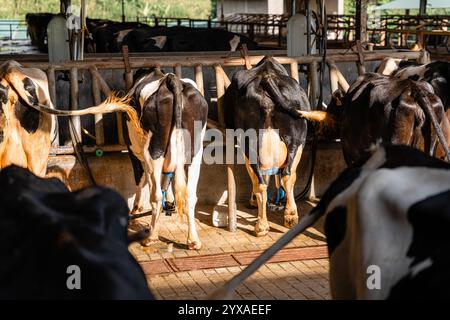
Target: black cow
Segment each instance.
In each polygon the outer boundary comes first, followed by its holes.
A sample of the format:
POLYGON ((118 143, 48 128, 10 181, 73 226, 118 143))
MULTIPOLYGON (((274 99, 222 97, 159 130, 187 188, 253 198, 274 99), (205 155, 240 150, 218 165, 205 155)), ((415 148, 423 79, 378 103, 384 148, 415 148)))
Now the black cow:
POLYGON ((13 166, 0 170, 0 189, 4 191, 0 193, 0 261, 0 299, 151 299, 152 295, 149 291, 144 273, 128 250, 127 228, 128 210, 126 202, 115 192, 107 188, 99 187, 88 188, 75 192, 69 192, 62 182, 56 179, 41 179, 24 169, 13 166), (71 276, 75 277, 78 271, 79 281, 71 276))
POLYGON ((141 29, 126 30, 118 34, 116 40, 119 45, 127 45, 131 52, 183 52, 208 51, 236 51, 241 45, 245 43, 249 50, 257 49, 257 44, 244 36, 221 29, 204 29, 181 27, 176 27, 157 27, 141 29))
POLYGON ((236 129, 242 129, 247 132, 241 136, 240 143, 245 154, 245 163, 253 185, 253 193, 256 197, 258 208, 258 221, 255 226, 255 235, 260 236, 267 234, 269 230, 266 213, 267 193, 267 181, 270 175, 281 176, 282 186, 285 192, 287 201, 284 214, 284 219, 286 227, 292 227, 298 220, 297 208, 294 197, 294 187, 296 179, 296 171, 305 143, 307 131, 307 125, 305 120, 299 118, 299 110, 310 110, 309 102, 305 93, 296 80, 290 77, 282 65, 271 57, 264 57, 253 69, 238 71, 234 75, 224 97, 225 106, 225 119, 227 128, 236 129))
POLYGON ((325 226, 330 263, 330 283, 332 298, 337 299, 425 299, 448 298, 448 289, 450 285, 450 241, 446 235, 450 225, 450 165, 413 148, 406 146, 387 145, 372 149, 370 157, 345 170, 330 186, 317 206, 294 227, 223 288, 214 297, 219 298, 229 297, 233 290, 291 240, 326 215, 325 226))
POLYGON ((308 119, 319 122, 325 122, 325 127, 333 127, 336 135, 341 138, 344 156, 347 164, 351 164, 368 153, 369 148, 380 140, 386 143, 409 145, 443 159, 448 153, 448 146, 450 142, 450 126, 440 99, 433 93, 433 89, 427 82, 395 78, 374 73, 368 73, 357 80, 349 89, 345 95, 335 92, 327 112, 318 111, 306 112, 300 112, 308 119), (441 144, 437 143, 438 139, 441 144))

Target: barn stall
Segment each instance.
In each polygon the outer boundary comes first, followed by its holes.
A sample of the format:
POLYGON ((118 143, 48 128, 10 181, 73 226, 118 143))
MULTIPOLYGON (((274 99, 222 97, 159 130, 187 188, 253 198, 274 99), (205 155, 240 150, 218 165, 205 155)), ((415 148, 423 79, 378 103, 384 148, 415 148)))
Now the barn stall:
MULTIPOLYGON (((113 91, 125 91, 131 87, 133 72, 140 68, 156 67, 166 72, 172 72, 181 77, 193 79, 209 103, 208 128, 224 130, 224 122, 222 97, 233 73, 256 64, 266 55, 274 56, 308 92, 311 106, 318 105, 319 87, 323 86, 323 100, 325 104, 337 88, 345 88, 355 80, 360 70, 372 71, 383 58, 389 57, 427 62, 429 58, 426 52, 401 50, 365 50, 357 45, 356 51, 340 50, 329 50, 326 59, 325 82, 320 82, 317 69, 323 59, 320 53, 288 58, 287 51, 261 51, 244 54, 224 52, 210 53, 136 54, 86 56, 83 61, 49 63, 41 56, 17 56, 0 57, 1 60, 13 59, 28 67, 39 68, 47 73, 52 101, 57 108, 76 110, 99 103, 113 91)), ((198 190, 199 222, 206 238, 211 238, 199 253, 190 253, 181 244, 184 230, 173 218, 165 217, 165 225, 161 243, 152 248, 132 247, 131 249, 148 275, 195 272, 206 274, 208 269, 237 268, 223 273, 235 272, 250 262, 286 230, 279 221, 281 214, 271 215, 274 232, 265 240, 254 239, 246 226, 253 221, 255 211, 244 208, 252 187, 243 165, 212 164, 202 166, 198 190), (227 230, 215 228, 213 219, 219 217, 226 222, 221 224, 227 230)), ((48 176, 58 177, 74 191, 90 184, 89 170, 98 184, 109 186, 119 192, 131 207, 134 199, 135 185, 123 135, 121 114, 73 117, 74 126, 71 130, 67 119, 59 119, 59 136, 52 149, 48 167, 48 176), (89 169, 78 162, 75 150, 71 143, 71 136, 82 142, 89 169)), ((300 207, 301 216, 315 204, 314 199, 320 198, 330 183, 345 168, 339 141, 327 141, 319 143, 312 182, 308 195, 310 202, 300 207)), ((319 261, 317 267, 323 271, 325 264, 320 260, 327 257, 323 236, 318 231, 300 239, 279 254, 273 263, 285 263, 293 261, 319 261)), ((301 160, 296 191, 300 192, 307 183, 311 164, 311 151, 308 147, 301 160)), ((172 293, 161 289, 160 297, 173 298, 172 293)), ((364 25, 357 36, 364 39, 364 25)), ((316 294, 309 297, 302 291, 306 298, 317 298, 317 292, 324 289, 317 289, 316 294)), ((144 192, 144 203, 149 204, 148 194, 144 192)), ((240 297, 245 298, 246 293, 240 293, 240 297)), ((253 291, 248 297, 256 296, 253 291)), ((205 147, 211 143, 205 140, 205 147)), ((322 297, 329 297, 324 292, 322 297)))

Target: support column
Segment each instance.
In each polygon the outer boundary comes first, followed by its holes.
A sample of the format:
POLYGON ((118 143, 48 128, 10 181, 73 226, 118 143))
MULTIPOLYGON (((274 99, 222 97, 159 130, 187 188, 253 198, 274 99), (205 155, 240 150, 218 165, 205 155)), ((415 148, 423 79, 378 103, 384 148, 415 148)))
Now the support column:
POLYGON ((368 17, 367 12, 368 0, 356 0, 355 4, 356 6, 356 15, 355 19, 356 35, 356 40, 361 40, 361 42, 366 42, 367 40, 367 23, 368 17))

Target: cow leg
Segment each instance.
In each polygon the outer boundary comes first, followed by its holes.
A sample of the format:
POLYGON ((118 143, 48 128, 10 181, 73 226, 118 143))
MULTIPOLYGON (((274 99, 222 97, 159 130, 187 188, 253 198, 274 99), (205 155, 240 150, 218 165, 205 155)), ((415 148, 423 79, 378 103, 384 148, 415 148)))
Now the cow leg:
POLYGON ((150 200, 152 211, 152 217, 150 229, 150 234, 149 238, 142 243, 144 246, 148 246, 158 242, 159 238, 158 231, 159 233, 159 226, 158 221, 161 214, 163 196, 161 186, 161 178, 163 167, 164 159, 165 158, 161 157, 155 160, 151 160, 151 165, 152 171, 150 175, 151 186, 150 191, 150 200))
POLYGON ((134 202, 133 207, 131 211, 132 214, 144 211, 141 198, 142 190, 146 183, 147 182, 148 174, 147 170, 145 170, 146 164, 142 162, 134 155, 130 149, 128 149, 130 158, 132 164, 133 170, 136 186, 136 190, 134 202))
POLYGON ((187 244, 189 249, 199 250, 202 245, 198 235, 196 227, 195 214, 195 210, 196 204, 198 199, 196 194, 200 171, 202 156, 202 150, 201 148, 193 158, 188 170, 187 192, 188 212, 188 235, 187 244))
POLYGON ((255 195, 258 207, 258 220, 255 226, 254 231, 256 236, 263 236, 268 233, 270 228, 267 219, 266 205, 267 203, 267 185, 264 180, 259 171, 258 167, 255 165, 250 165, 247 157, 245 160, 247 170, 252 181, 252 187, 254 196, 255 195))
POLYGON ((132 210, 131 213, 132 214, 138 213, 143 211, 142 196, 141 198, 142 192, 142 190, 147 182, 148 174, 145 169, 140 179, 136 186, 136 190, 135 197, 132 210))
POLYGON ((287 164, 291 167, 289 169, 290 175, 282 175, 282 181, 286 194, 286 204, 284 214, 284 225, 289 228, 293 227, 298 221, 298 215, 297 208, 295 200, 294 190, 296 179, 296 173, 297 167, 300 161, 303 149, 303 145, 300 145, 297 149, 293 158, 292 162, 287 164))

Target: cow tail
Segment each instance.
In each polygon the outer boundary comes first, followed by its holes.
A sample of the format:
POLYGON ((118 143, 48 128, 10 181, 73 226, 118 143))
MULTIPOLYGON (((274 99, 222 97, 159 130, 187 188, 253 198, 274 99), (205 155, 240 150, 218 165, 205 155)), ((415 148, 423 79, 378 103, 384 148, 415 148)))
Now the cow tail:
POLYGON ((182 91, 182 85, 180 80, 173 74, 169 74, 167 77, 167 83, 169 90, 171 90, 173 94, 173 100, 175 124, 176 144, 176 165, 174 181, 175 183, 175 199, 178 215, 182 218, 185 211, 185 204, 187 197, 187 188, 185 172, 184 168, 185 164, 185 147, 182 123, 183 100, 182 91))
MULTIPOLYGON (((146 135, 141 126, 139 117, 135 109, 130 105, 131 97, 131 93, 122 97, 117 96, 115 93, 111 93, 106 100, 99 105, 79 110, 63 110, 55 109, 49 106, 40 103, 36 96, 33 96, 25 90, 22 81, 17 75, 18 74, 13 72, 8 74, 4 77, 24 103, 40 112, 62 117, 73 116, 78 116, 90 114, 100 114, 118 112, 124 112, 128 115, 128 120, 136 131, 137 135, 145 142, 146 135)), ((28 78, 30 82, 34 82, 32 79, 28 78)))
POLYGON ((416 96, 418 100, 420 106, 424 111, 429 118, 430 118, 431 122, 435 129, 438 138, 444 150, 446 155, 447 161, 450 161, 450 151, 445 138, 442 130, 437 120, 436 115, 432 109, 431 106, 431 102, 427 95, 422 92, 424 91, 419 89, 421 88, 417 88, 416 92, 416 96))
POLYGON ((300 118, 303 117, 299 114, 300 110, 294 107, 296 106, 291 105, 289 101, 285 99, 274 80, 269 76, 265 76, 261 81, 262 87, 266 90, 270 97, 272 101, 283 109, 292 116, 296 118, 300 118))

